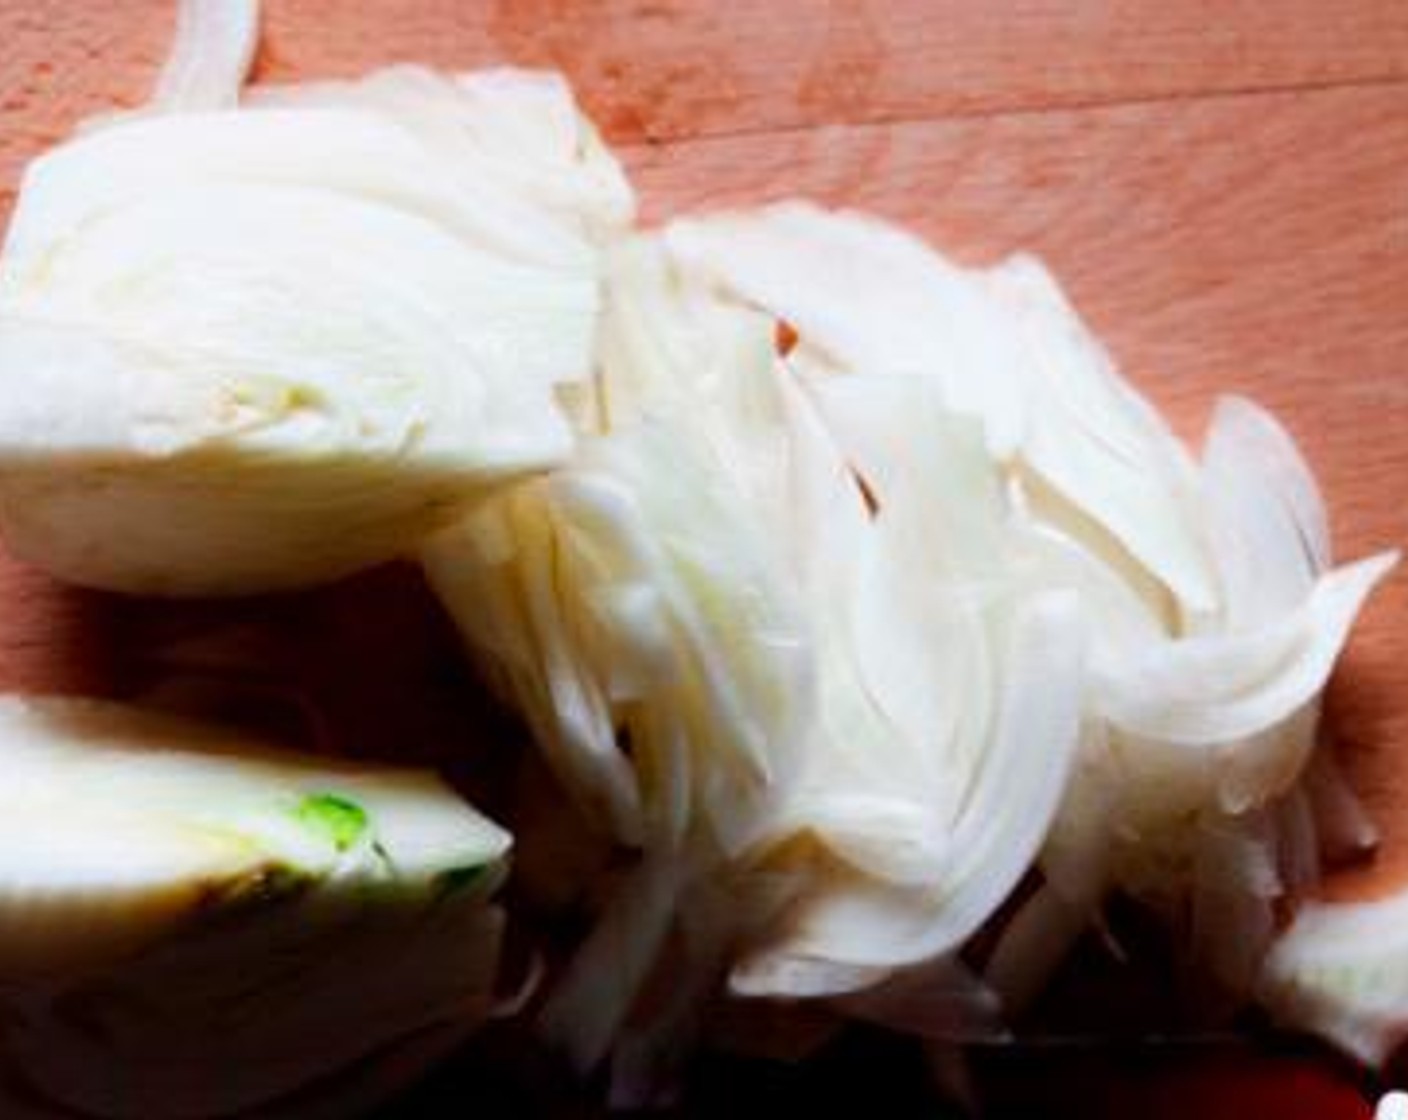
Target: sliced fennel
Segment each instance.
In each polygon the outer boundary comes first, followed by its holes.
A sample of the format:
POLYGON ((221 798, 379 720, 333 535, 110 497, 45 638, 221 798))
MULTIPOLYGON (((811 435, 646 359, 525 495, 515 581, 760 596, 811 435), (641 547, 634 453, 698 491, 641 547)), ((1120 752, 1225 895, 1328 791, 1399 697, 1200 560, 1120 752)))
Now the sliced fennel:
POLYGON ((1022 258, 981 274, 956 269, 910 238, 865 219, 787 205, 760 213, 683 221, 616 249, 609 272, 594 383, 572 403, 583 446, 564 468, 489 502, 425 550, 427 568, 470 643, 527 712, 577 801, 645 855, 549 1004, 548 1026, 586 1066, 616 1044, 630 1069, 690 1019, 679 1007, 632 1022, 630 1010, 655 969, 673 967, 681 993, 724 970, 736 996, 824 997, 877 1010, 923 1002, 918 976, 961 949, 1037 862, 1045 879, 1000 939, 988 976, 1014 1007, 1038 988, 1113 889, 1136 895, 1185 928, 1191 951, 1230 990, 1249 990, 1281 899, 1317 878, 1325 784, 1299 785, 1312 755, 1320 691, 1365 596, 1394 562, 1388 555, 1331 570, 1323 504, 1289 437, 1248 401, 1220 404, 1201 468, 1121 378, 1043 270, 1022 258), (706 928, 738 945, 726 968, 708 937, 670 966, 671 930, 706 928), (731 921, 710 917, 710 881, 730 883, 731 921), (844 254, 865 282, 824 265, 844 254), (796 338, 783 357, 772 340, 780 328, 796 338))
MULTIPOLYGON (((504 67, 450 75, 411 65, 398 65, 374 72, 358 80, 258 86, 249 89, 244 105, 257 109, 325 109, 365 111, 392 122, 415 137, 459 175, 458 190, 480 192, 486 179, 502 190, 499 207, 512 203, 531 208, 537 220, 548 217, 569 231, 605 243, 619 237, 632 222, 634 206, 632 191, 617 161, 604 146, 591 122, 578 111, 570 89, 560 74, 504 67)), ((532 226, 492 228, 485 222, 484 234, 527 241, 532 226)))
POLYGON ((1224 591, 1217 617, 1205 619, 1198 633, 1153 645, 1096 671, 1094 686, 1127 794, 1122 812, 1125 828, 1154 835, 1197 810, 1234 815, 1258 811, 1294 794, 1314 751, 1320 693, 1368 593, 1396 565, 1396 552, 1331 569, 1324 509, 1312 478, 1288 436, 1272 418, 1247 401, 1231 398, 1218 402, 1204 454, 1207 520, 1224 591))
POLYGON ((729 849, 743 844, 761 792, 784 779, 801 747, 798 722, 809 698, 804 625, 786 559, 798 543, 774 532, 787 465, 779 403, 768 395, 773 342, 766 322, 734 311, 699 322, 700 293, 673 279, 658 247, 644 241, 624 246, 613 258, 602 328, 599 382, 579 415, 585 438, 574 460, 551 476, 508 491, 429 542, 422 551, 427 573, 478 655, 527 714, 569 790, 623 840, 640 843, 646 833, 674 844, 698 820, 729 849), (633 767, 618 747, 618 736, 629 741, 633 767))
MULTIPOLYGON (((1375 835, 1329 758, 1315 753, 1321 691, 1367 594, 1397 562, 1393 552, 1332 569, 1325 511, 1312 477, 1287 433, 1250 401, 1227 397, 1216 408, 1203 455, 1204 521, 1223 591, 1216 611, 1193 620, 1191 634, 1154 638, 1097 653, 1089 687, 1098 721, 1042 863, 1056 899, 1076 899, 1088 914, 1102 892, 1114 885, 1157 908, 1170 921, 1203 974, 1236 999, 1249 999, 1283 905, 1314 887, 1324 855, 1342 856, 1371 848, 1375 835)), ((997 965, 1019 990, 1029 992, 1040 983, 999 951, 997 965)), ((1107 589, 1092 586, 1112 612, 1115 601, 1107 589)))
POLYGON ((1082 553, 1086 603, 1119 628, 1099 625, 1088 691, 1089 721, 1082 758, 1041 862, 1048 888, 1031 903, 1030 930, 1046 929, 1044 943, 1019 949, 1033 934, 1015 922, 1010 946, 999 946, 991 978, 1014 1005, 1035 992, 1056 962, 1052 921, 1071 941, 1107 891, 1117 888, 1156 908, 1169 922, 1202 974, 1234 999, 1248 999, 1285 903, 1310 889, 1320 874, 1320 859, 1365 851, 1375 835, 1328 758, 1315 753, 1320 693, 1368 593, 1396 563, 1392 552, 1332 570, 1324 508, 1312 477, 1288 436, 1271 417, 1246 400, 1227 398, 1215 410, 1204 451, 1202 519, 1222 589, 1216 611, 1183 618, 1191 630, 1183 635, 1134 630, 1129 602, 1106 583, 1088 579, 1090 555, 1082 553))
POLYGON ((1320 1034, 1368 1065, 1382 1065, 1408 1037, 1408 894, 1402 893, 1360 904, 1316 902, 1303 906, 1288 929, 1278 938, 1264 965, 1257 993, 1262 1003, 1285 1025, 1320 1034))
MULTIPOLYGON (((694 897, 757 837, 777 791, 787 787, 804 748, 812 693, 806 624, 788 557, 806 543, 776 529, 786 517, 787 440, 772 375, 772 328, 763 318, 718 308, 673 268, 656 243, 642 239, 612 255, 595 393, 578 403, 583 441, 573 461, 550 476, 492 500, 424 549, 426 569, 477 656, 527 715, 563 783, 621 841, 645 847, 645 863, 617 893, 550 1006, 545 1021, 582 1066, 603 1056, 681 915, 709 912, 694 897)), ((682 989, 702 986, 723 935, 712 934, 679 980, 682 989)))
MULTIPOLYGON (((318 582, 403 553, 495 485, 562 461, 572 449, 572 431, 556 400, 559 388, 588 378, 597 311, 599 244, 630 220, 630 190, 559 80, 510 70, 453 78, 402 69, 354 83, 282 91, 268 104, 211 112, 209 93, 173 94, 182 112, 153 111, 113 119, 42 156, 27 169, 0 264, 0 526, 14 551, 70 581, 146 593, 238 593, 318 582)), ((224 18, 212 5, 194 4, 192 20, 224 18)))
POLYGON ((251 66, 258 43, 258 5, 256 0, 178 0, 176 37, 153 94, 153 103, 164 112, 230 108, 236 104, 244 79, 251 66))
POLYGON ((1390 1091, 1382 1096, 1377 1103, 1373 1120, 1408 1120, 1408 1094, 1401 1091, 1390 1091))
MULTIPOLYGON (((184 0, 177 43, 149 106, 101 118, 29 167, 0 261, 0 530, 14 550, 67 580, 131 592, 228 595, 315 583, 397 555, 416 555, 488 678, 528 722, 604 879, 554 890, 595 906, 591 930, 549 996, 539 1022, 582 1068, 613 1057, 613 1100, 640 1102, 703 1027, 711 995, 829 1000, 829 1008, 938 1038, 1001 1037, 1000 1015, 1034 995, 1115 890, 1154 907, 1216 983, 1377 1062, 1407 1033, 1398 968, 1404 903, 1308 907, 1277 942, 1284 905, 1313 891, 1323 860, 1373 846, 1373 825, 1316 741, 1321 692, 1359 610, 1396 555, 1333 567, 1327 514, 1308 466, 1274 419, 1240 397, 1219 401, 1199 462, 1125 379, 1042 265, 1021 255, 986 269, 960 268, 894 225, 798 203, 682 221, 633 237, 631 188, 559 76, 506 69, 453 76, 401 65, 355 80, 242 90, 258 25, 252 0, 184 0), (981 977, 960 956, 979 932, 997 935, 981 977)), ((486 900, 501 876, 508 839, 429 778, 316 764, 106 705, 0 703, 0 987, 11 1050, 41 1091, 71 1106, 117 1116, 300 1113, 319 1082, 380 1045, 443 1046, 480 1017, 496 960, 500 918, 486 900)))
MULTIPOLYGON (((990 551, 995 533, 970 516, 947 533, 977 557, 989 541, 986 573, 1004 572, 1029 593, 1071 590, 1089 638, 1089 666, 1071 686, 1081 694, 1082 745, 1040 862, 1047 881, 998 947, 992 974, 1010 1000, 1035 991, 1113 888, 1134 893, 1174 917, 1192 906, 1194 951, 1227 985, 1245 993, 1274 927, 1273 905, 1317 876, 1321 821, 1299 781, 1312 755, 1320 692, 1366 595, 1395 562, 1392 553, 1330 571, 1327 519, 1313 479, 1288 436, 1251 402, 1229 398, 1217 408, 1200 468, 1147 403, 1123 380, 1040 264, 1020 256, 984 272, 958 269, 906 234, 865 217, 789 203, 758 211, 678 221, 663 234, 678 260, 701 275, 720 298, 765 311, 796 338, 787 365, 819 404, 823 423, 878 505, 878 517, 907 516, 915 526, 905 547, 942 532, 944 491, 915 481, 948 472, 973 501, 985 469, 1003 478, 1011 502, 1004 549, 990 551), (968 468, 933 423, 921 439, 903 434, 924 409, 882 410, 895 381, 927 384, 939 406, 980 421, 987 461, 968 468), (910 445, 927 449, 929 460, 896 452, 910 445), (1230 929, 1231 950, 1217 944, 1217 928, 1230 929), (1242 915, 1217 926, 1231 904, 1242 915), (872 463, 881 448, 895 464, 872 463)), ((877 650, 904 650, 877 676, 896 683, 922 662, 892 637, 877 650)), ((849 603, 895 581, 882 576, 836 598, 849 603)), ((903 593, 904 610, 916 615, 924 598, 911 587, 903 593)), ((955 574, 932 560, 924 569, 944 582, 955 574)), ((918 863, 938 867, 937 848, 918 863)), ((867 653, 860 664, 887 665, 867 653)))
POLYGON ((1001 577, 1002 507, 997 491, 984 486, 975 442, 960 424, 927 406, 925 391, 901 384, 870 418, 852 408, 847 415, 859 427, 884 416, 870 431, 889 435, 853 458, 881 511, 872 519, 825 428, 799 403, 799 464, 810 484, 798 496, 799 521, 810 528, 809 604, 816 631, 817 715, 810 748, 797 787, 782 798, 759 857, 771 873, 781 873, 800 854, 807 870, 790 930, 744 961, 733 974, 734 990, 751 994, 799 995, 851 990, 859 966, 868 982, 955 949, 987 918, 1022 876, 1046 834, 1076 742, 1083 635, 1066 595, 1024 597, 1001 577), (817 866, 789 838, 814 836, 833 856, 817 866))
MULTIPOLYGON (((425 549, 426 568, 473 648, 529 713, 563 779, 627 841, 645 846, 644 864, 610 907, 548 1009, 547 1023, 584 1066, 603 1055, 676 929, 697 931, 674 980, 684 990, 720 967, 718 938, 756 946, 733 970, 733 990, 747 995, 842 995, 953 951, 977 928, 1023 875, 1047 831, 1076 742, 1083 636, 1069 595, 1032 593, 1002 569, 1010 539, 1002 490, 973 422, 948 413, 921 382, 875 378, 875 397, 827 384, 810 397, 776 361, 769 319, 719 300, 664 240, 634 242, 615 255, 606 297, 596 395, 578 415, 588 437, 569 466, 493 501, 425 549), (829 410, 848 419, 855 439, 849 463, 820 418, 829 410), (725 920, 709 884, 727 880, 735 912, 725 920)), ((622 1038, 623 1054, 651 1051, 649 1028, 635 1025, 622 1038)), ((675 1008, 653 1030, 683 1030, 689 1012, 675 1008)))
POLYGON ((1273 625, 1242 634, 1191 637, 1158 649, 1093 682, 1101 695, 1100 712, 1112 727, 1122 764, 1148 781, 1151 814, 1172 818, 1199 805, 1220 805, 1232 811, 1263 803, 1285 792, 1301 772, 1314 739, 1292 734, 1296 718, 1321 692, 1354 618, 1371 589, 1397 561, 1391 553, 1346 566, 1323 577, 1299 608, 1273 625))
POLYGON ((429 774, 364 767, 279 753, 221 731, 103 702, 7 699, 0 702, 5 781, 0 786, 0 982, 4 989, 4 1048, 37 1092, 72 1107, 106 1116, 158 1117, 227 1115, 263 1106, 315 1079, 343 1070, 379 1048, 432 1028, 469 1028, 485 1015, 496 974, 501 918, 489 899, 505 873, 510 838, 429 774))
POLYGON ((934 384, 945 406, 980 419, 993 457, 1028 468, 1107 535, 1113 555, 1129 555, 1194 611, 1210 609, 1216 589, 1196 523, 1193 466, 1155 411, 1123 380, 1039 263, 1018 257, 986 274, 955 267, 911 235, 867 216, 789 203, 758 211, 676 222, 668 235, 680 254, 741 299, 761 306, 796 329, 813 377, 840 372, 920 378, 934 384), (845 270, 828 262, 846 260, 845 270))

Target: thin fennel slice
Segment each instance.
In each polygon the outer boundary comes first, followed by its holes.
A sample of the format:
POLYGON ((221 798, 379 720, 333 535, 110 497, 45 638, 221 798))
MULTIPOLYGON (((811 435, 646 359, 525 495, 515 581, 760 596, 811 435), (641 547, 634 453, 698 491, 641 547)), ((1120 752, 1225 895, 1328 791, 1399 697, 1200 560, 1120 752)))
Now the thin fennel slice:
POLYGON ((1228 629, 1243 630, 1296 608, 1310 591, 1315 579, 1331 568, 1331 548, 1327 515, 1313 475, 1289 435, 1271 415, 1247 399, 1233 396, 1218 399, 1204 443, 1203 465, 1209 517, 1216 540, 1228 629))
POLYGON ((1258 998, 1280 1022, 1324 1036, 1366 1064, 1381 1066, 1408 1036, 1408 896, 1401 892, 1381 899, 1354 903, 1313 902, 1303 906, 1288 929, 1279 937, 1266 960, 1258 988, 1258 998))
POLYGON ((176 38, 151 98, 160 111, 192 111, 233 108, 250 69, 258 43, 259 6, 257 0, 178 0, 176 38))
POLYGON ((1156 413, 1123 379, 1037 262, 1022 257, 985 273, 957 268, 916 238, 868 216, 788 203, 757 211, 675 222, 667 234, 681 256, 705 272, 724 291, 771 313, 797 330, 803 348, 824 358, 817 368, 926 379, 936 385, 946 408, 981 418, 992 455, 1004 463, 1022 462, 1112 535, 1193 610, 1212 609, 1216 591, 1193 513, 1193 465, 1156 413), (844 271, 827 264, 845 259, 844 271))

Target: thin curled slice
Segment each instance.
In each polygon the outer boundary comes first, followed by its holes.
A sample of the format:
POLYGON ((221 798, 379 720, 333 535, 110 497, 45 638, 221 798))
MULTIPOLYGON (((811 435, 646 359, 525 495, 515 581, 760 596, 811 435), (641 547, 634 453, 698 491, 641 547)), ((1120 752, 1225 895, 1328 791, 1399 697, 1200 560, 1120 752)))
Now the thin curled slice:
POLYGON ((895 886, 834 873, 833 883, 819 882, 813 895, 804 894, 797 926, 782 943, 741 963, 731 980, 734 991, 755 995, 835 994, 870 986, 894 970, 927 961, 957 948, 989 917, 1029 867, 1045 837, 1061 793, 1075 738, 1074 690, 1050 689, 1043 703, 1032 705, 1030 691, 1038 681, 1059 681, 1079 674, 1080 636, 1068 602, 1057 600, 1035 603, 1016 617, 1008 640, 1015 657, 1002 676, 993 725, 964 804, 950 828, 942 858, 934 860, 926 880, 895 886), (872 972, 852 973, 855 966, 872 972))
POLYGON ((1241 631, 1299 607, 1316 579, 1331 568, 1331 549, 1327 515, 1316 482, 1288 433, 1268 413, 1246 398, 1231 396, 1218 399, 1205 441, 1202 460, 1208 507, 1225 602, 1224 626, 1241 631))
POLYGON ((1022 462, 1108 534, 1194 611, 1212 609, 1216 590, 1193 515, 1196 501, 1193 465, 1154 409, 1123 380, 1042 267, 1030 258, 1017 258, 987 273, 959 269, 913 236, 868 216, 787 202, 763 210, 676 222, 666 233, 678 253, 733 296, 763 308, 795 328, 820 377, 828 371, 922 378, 935 384, 946 407, 982 419, 989 449, 1002 462, 1022 462))
POLYGON ((915 377, 934 381, 947 408, 982 419, 989 447, 1000 459, 1012 455, 1024 440, 1029 422, 1021 372, 1022 353, 990 299, 971 278, 904 230, 856 212, 827 212, 803 202, 789 202, 750 212, 735 212, 674 221, 663 233, 675 257, 704 278, 721 294, 760 308, 797 331, 799 356, 809 358, 818 375, 849 370, 892 377, 915 377))
POLYGON ((1156 409, 1118 372, 1110 355, 1085 325, 1053 277, 1034 257, 1016 256, 988 272, 982 279, 1023 342, 1027 398, 1032 420, 1019 454, 1024 465, 1084 517, 1073 524, 1099 526, 1089 542, 1117 567, 1138 566, 1163 585, 1176 598, 1180 615, 1196 615, 1215 609, 1219 589, 1198 511, 1202 500, 1195 464, 1156 409))
POLYGON ((1381 1066, 1408 1037, 1408 894, 1400 893, 1379 900, 1357 903, 1312 902, 1302 907, 1289 928, 1279 937, 1265 962, 1257 996, 1280 1022, 1322 1035, 1366 1064, 1381 1066))
POLYGON ((233 108, 252 64, 258 41, 259 6, 256 0, 178 0, 176 38, 156 86, 152 101, 162 111, 193 111, 233 108))
POLYGON ((1103 715, 1117 732, 1129 765, 1160 773, 1170 783, 1158 797, 1170 815, 1184 802, 1178 792, 1185 779, 1196 784, 1188 792, 1201 804, 1208 795, 1195 793, 1204 772, 1216 772, 1209 791, 1230 808, 1262 803, 1285 791, 1304 766, 1312 739, 1286 732, 1290 721, 1321 692, 1365 597, 1398 561, 1396 553, 1386 553, 1336 570, 1321 578, 1301 607, 1270 626, 1245 633, 1189 638, 1155 650, 1097 681, 1103 715))

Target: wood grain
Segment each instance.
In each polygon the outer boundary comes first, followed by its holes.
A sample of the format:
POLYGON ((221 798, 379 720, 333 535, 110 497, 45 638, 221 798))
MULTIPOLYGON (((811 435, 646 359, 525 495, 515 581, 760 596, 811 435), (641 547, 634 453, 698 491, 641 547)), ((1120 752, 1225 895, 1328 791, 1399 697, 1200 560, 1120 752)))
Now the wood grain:
MULTIPOLYGON (((1408 3, 1344 0, 1329 7, 1317 0, 1123 0, 1071 3, 1061 0, 769 0, 765 3, 711 3, 706 0, 383 0, 267 0, 260 76, 273 80, 355 72, 399 59, 462 68, 508 62, 559 67, 571 77, 584 103, 614 141, 628 142, 811 127, 819 123, 859 123, 1175 97, 1200 93, 1383 82, 1408 77, 1408 3)), ((174 0, 0 0, 0 218, 8 206, 23 160, 92 111, 142 99, 168 42, 174 0)))
MULTIPOLYGON (((460 67, 506 61, 562 66, 623 153, 642 190, 647 214, 749 203, 796 193, 880 211, 971 260, 1028 248, 1047 258, 1130 374, 1195 435, 1214 393, 1229 389, 1253 394, 1287 419, 1322 476, 1343 556, 1408 541, 1408 83, 1408 3, 1266 3, 1152 0, 964 2, 957 0, 782 0, 750 5, 678 0, 508 0, 484 5, 448 0, 269 0, 260 75, 275 80, 355 71, 402 58, 460 67)), ((169 0, 125 0, 110 4, 0 0, 0 220, 25 159, 66 133, 83 114, 143 97, 170 38, 169 0)), ((1378 866, 1339 878, 1335 889, 1354 894, 1408 878, 1408 579, 1401 573, 1373 600, 1331 694, 1332 726, 1388 833, 1378 866)), ((114 656, 103 599, 66 592, 10 562, 0 564, 0 686, 90 690, 114 656)))
POLYGON ((146 97, 171 41, 173 6, 151 0, 121 0, 115 5, 57 0, 0 0, 0 223, 7 217, 25 161, 68 134, 83 117, 112 107, 134 105, 146 97))
POLYGON ((764 3, 705 3, 683 0, 508 0, 483 5, 445 0, 394 0, 373 5, 305 0, 271 2, 265 75, 277 79, 332 68, 353 72, 392 57, 418 58, 451 67, 511 61, 560 67, 574 80, 585 103, 613 139, 661 141, 702 135, 810 127, 820 122, 853 123, 1174 96, 1187 93, 1378 81, 1408 77, 1408 5, 1351 0, 1328 7, 1313 0, 1237 0, 1070 2, 1066 0, 770 0, 764 3))

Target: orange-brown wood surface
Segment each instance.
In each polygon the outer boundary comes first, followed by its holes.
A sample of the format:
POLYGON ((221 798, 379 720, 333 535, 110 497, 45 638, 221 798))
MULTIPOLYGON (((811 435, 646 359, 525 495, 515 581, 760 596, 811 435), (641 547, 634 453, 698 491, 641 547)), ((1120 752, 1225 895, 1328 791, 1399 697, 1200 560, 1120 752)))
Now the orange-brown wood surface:
MULTIPOLYGON (((1398 0, 1008 0, 772 0, 768 3, 551 0, 268 0, 258 76, 269 81, 354 72, 386 61, 415 59, 453 68, 507 61, 562 67, 633 172, 650 218, 682 208, 742 204, 797 193, 870 208, 908 223, 961 256, 983 260, 1023 247, 1045 256, 1130 373, 1195 437, 1216 391, 1251 392, 1287 420, 1322 477, 1342 557, 1408 541, 1408 4, 1398 0)), ((169 0, 0 0, 0 220, 12 202, 24 161, 92 111, 142 99, 171 36, 169 0)), ((1408 577, 1400 572, 1371 602, 1331 692, 1331 728, 1387 835, 1377 863, 1336 879, 1339 894, 1373 892, 1408 879, 1408 577)), ((0 687, 99 689, 121 650, 94 654, 110 604, 60 589, 10 562, 0 567, 0 687)))

